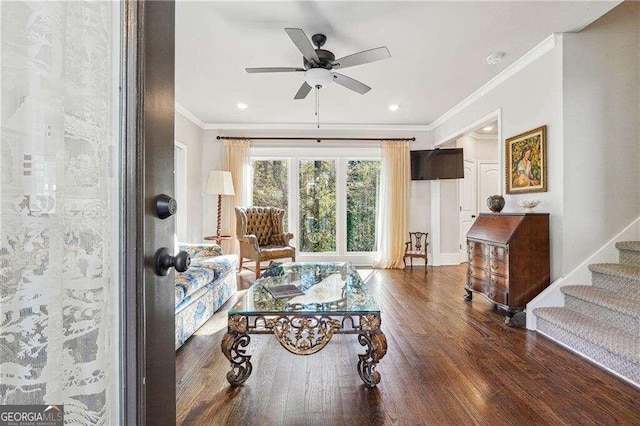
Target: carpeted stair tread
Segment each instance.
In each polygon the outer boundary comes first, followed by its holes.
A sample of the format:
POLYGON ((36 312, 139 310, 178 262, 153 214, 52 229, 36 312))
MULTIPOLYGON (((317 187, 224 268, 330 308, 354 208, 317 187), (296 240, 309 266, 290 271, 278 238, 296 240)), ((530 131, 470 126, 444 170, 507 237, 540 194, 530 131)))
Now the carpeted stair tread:
POLYGON ((590 271, 593 272, 611 276, 615 276, 632 280, 636 280, 640 281, 640 266, 617 264, 619 263, 600 263, 598 264, 591 264, 588 266, 590 271))
POLYGON ((584 285, 571 285, 561 287, 561 292, 566 295, 580 299, 626 315, 636 319, 640 319, 640 298, 630 295, 617 293, 597 287, 584 285))
POLYGON ((616 247, 619 252, 619 263, 625 265, 629 265, 640 266, 640 241, 625 241, 616 243, 616 247))
POLYGON ((615 247, 619 250, 623 250, 640 252, 640 241, 623 241, 615 243, 615 247))
POLYGON ((534 313, 537 317, 555 325, 560 328, 610 352, 620 357, 640 365, 640 336, 623 331, 617 328, 600 322, 579 313, 566 308, 558 307, 542 307, 534 309, 534 313))

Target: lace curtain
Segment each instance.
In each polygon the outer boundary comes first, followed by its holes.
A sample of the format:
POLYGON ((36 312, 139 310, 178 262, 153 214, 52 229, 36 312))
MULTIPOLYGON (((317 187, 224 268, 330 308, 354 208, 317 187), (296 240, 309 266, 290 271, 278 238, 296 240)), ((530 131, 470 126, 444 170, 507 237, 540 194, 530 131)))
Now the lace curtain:
MULTIPOLYGON (((250 141, 246 139, 242 140, 224 140, 223 143, 224 152, 223 157, 223 169, 231 172, 235 191, 235 196, 223 197, 224 216, 223 225, 224 233, 234 236, 236 233, 235 206, 248 206, 249 201, 250 157, 250 141)), ((236 238, 232 238, 228 251, 228 253, 239 253, 239 244, 236 238)))
POLYGON ((377 268, 402 268, 405 243, 407 237, 408 203, 410 180, 410 166, 409 141, 394 142, 385 140, 381 145, 382 150, 381 154, 382 158, 380 181, 381 182, 378 209, 378 218, 377 239, 378 255, 373 264, 377 268))
POLYGON ((117 57, 119 4, 115 2, 48 2, 4 1, 0 3, 1 25, 1 79, 2 83, 0 207, 0 404, 64 404, 65 424, 116 424, 118 382, 117 353, 117 272, 114 266, 117 251, 117 173, 113 164, 118 159, 117 104, 117 57))

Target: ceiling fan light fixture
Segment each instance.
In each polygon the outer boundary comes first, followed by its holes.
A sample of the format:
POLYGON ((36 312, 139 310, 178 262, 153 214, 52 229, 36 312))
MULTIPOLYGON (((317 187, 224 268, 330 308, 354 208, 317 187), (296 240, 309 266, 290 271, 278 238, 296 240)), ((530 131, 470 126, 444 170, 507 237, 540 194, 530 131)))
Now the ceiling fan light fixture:
POLYGON ((492 131, 493 130, 493 126, 486 126, 485 128, 484 126, 482 130, 486 132, 492 131))
POLYGON ((318 86, 325 87, 333 82, 334 77, 332 72, 326 69, 322 68, 310 68, 305 73, 305 81, 312 87, 316 87, 318 86))
POLYGON ((400 108, 398 104, 390 104, 389 106, 388 104, 388 109, 391 111, 396 111, 400 108))

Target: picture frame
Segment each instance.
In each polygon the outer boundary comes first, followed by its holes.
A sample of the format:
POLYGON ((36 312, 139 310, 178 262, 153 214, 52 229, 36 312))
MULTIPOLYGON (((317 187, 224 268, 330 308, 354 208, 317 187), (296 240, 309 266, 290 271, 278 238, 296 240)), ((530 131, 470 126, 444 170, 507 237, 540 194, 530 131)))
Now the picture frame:
POLYGON ((531 193, 536 192, 547 192, 546 125, 539 127, 506 139, 505 142, 505 166, 506 178, 505 182, 507 194, 531 193))

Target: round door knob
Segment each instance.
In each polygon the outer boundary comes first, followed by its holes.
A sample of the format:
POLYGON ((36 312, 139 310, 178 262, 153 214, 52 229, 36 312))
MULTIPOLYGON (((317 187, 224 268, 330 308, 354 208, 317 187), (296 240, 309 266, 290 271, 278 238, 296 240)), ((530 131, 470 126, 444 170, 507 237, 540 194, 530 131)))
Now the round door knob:
POLYGON ((155 259, 156 273, 161 276, 165 276, 168 275, 169 269, 173 266, 177 272, 184 272, 189 268, 191 260, 190 255, 184 251, 179 252, 176 256, 172 256, 167 247, 159 248, 155 255, 155 259))

